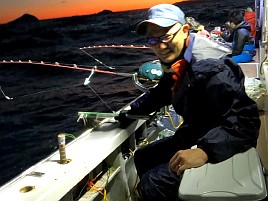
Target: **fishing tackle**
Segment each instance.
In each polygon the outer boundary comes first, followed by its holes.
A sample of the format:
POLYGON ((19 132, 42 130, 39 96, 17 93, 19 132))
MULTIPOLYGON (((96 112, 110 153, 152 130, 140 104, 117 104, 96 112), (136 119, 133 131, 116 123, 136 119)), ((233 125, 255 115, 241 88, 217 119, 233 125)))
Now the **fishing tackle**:
MULTIPOLYGON (((89 66, 73 64, 61 64, 58 62, 53 63, 41 61, 40 62, 31 60, 25 61, 18 60, 18 61, 11 60, 9 61, 4 60, 0 62, 0 64, 17 64, 36 65, 44 67, 50 66, 53 67, 70 69, 74 70, 87 71, 92 72, 86 80, 85 78, 84 85, 90 88, 93 93, 104 103, 109 110, 113 111, 90 85, 90 80, 95 73, 99 73, 119 76, 131 78, 134 84, 137 88, 143 92, 145 92, 149 89, 145 87, 139 82, 139 79, 142 79, 146 81, 150 81, 154 82, 159 79, 162 75, 160 63, 161 62, 157 61, 147 62, 140 67, 139 73, 123 73, 112 71, 116 68, 107 65, 86 51, 87 49, 104 48, 119 48, 142 49, 149 49, 151 48, 146 46, 140 45, 100 45, 96 46, 90 46, 79 48, 80 50, 100 64, 111 70, 102 70, 98 69, 98 66, 89 66)), ((0 90, 4 97, 8 100, 14 100, 6 95, 0 85, 0 90)), ((20 97, 28 96, 47 92, 53 90, 47 90, 45 91, 39 92, 21 96, 20 97)), ((57 89, 52 89, 55 90, 57 89)))
POLYGON ((122 73, 110 71, 102 70, 97 69, 97 66, 91 67, 93 66, 86 66, 80 67, 76 64, 61 64, 57 62, 53 63, 46 62, 40 61, 42 62, 27 60, 29 61, 22 61, 20 60, 16 61, 12 60, 8 61, 5 60, 1 61, 0 60, 0 64, 26 64, 33 65, 48 66, 54 67, 71 69, 76 70, 86 71, 90 71, 91 72, 93 68, 95 68, 94 72, 106 74, 115 75, 126 77, 132 77, 132 74, 128 73, 122 73))

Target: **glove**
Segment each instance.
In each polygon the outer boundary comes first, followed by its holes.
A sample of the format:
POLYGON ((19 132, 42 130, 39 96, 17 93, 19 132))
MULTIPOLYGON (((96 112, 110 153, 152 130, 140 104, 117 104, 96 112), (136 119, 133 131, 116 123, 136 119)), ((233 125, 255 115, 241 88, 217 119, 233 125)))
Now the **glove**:
POLYGON ((140 113, 140 111, 144 110, 142 109, 141 109, 144 103, 149 95, 149 94, 148 90, 147 92, 135 101, 130 105, 132 111, 135 111, 135 113, 140 113))
POLYGON ((214 30, 214 33, 220 35, 222 34, 222 32, 218 30, 214 30))
POLYGON ((118 116, 114 117, 114 119, 120 122, 120 126, 121 128, 125 128, 134 121, 135 121, 135 119, 131 119, 127 117, 127 115, 129 111, 127 110, 121 110, 118 116))

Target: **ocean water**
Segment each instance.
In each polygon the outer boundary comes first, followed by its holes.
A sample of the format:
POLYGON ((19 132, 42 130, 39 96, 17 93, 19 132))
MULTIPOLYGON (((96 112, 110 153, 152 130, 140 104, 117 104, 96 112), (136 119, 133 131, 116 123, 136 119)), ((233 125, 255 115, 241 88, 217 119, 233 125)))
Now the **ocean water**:
MULTIPOLYGON (((90 86, 93 90, 83 84, 86 78, 90 75, 90 71, 84 71, 30 64, 1 64, 0 69, 0 85, 4 94, 0 93, 0 161, 0 186, 32 165, 46 157, 57 149, 57 133, 69 133, 77 137, 86 129, 82 122, 77 122, 79 111, 109 112, 118 110, 142 93, 133 84, 131 78, 114 75, 95 73, 91 78, 90 86), (4 95, 8 96, 10 99, 5 98, 4 95)), ((143 42, 135 42, 140 38, 135 37, 131 40, 132 35, 136 35, 132 31, 136 25, 134 20, 132 25, 128 23, 129 28, 125 27, 119 28, 122 24, 128 21, 129 13, 118 14, 112 19, 112 14, 61 19, 43 21, 39 21, 40 27, 34 30, 23 32, 17 30, 12 32, 13 38, 7 37, 1 41, 1 60, 11 60, 55 62, 66 64, 75 64, 88 68, 95 66, 100 70, 116 72, 135 73, 143 62, 156 59, 150 50, 106 48, 85 49, 90 56, 78 49, 83 46, 113 44, 117 45, 138 44, 143 42), (114 66, 114 70, 105 66, 114 66), (144 53, 144 59, 140 55, 144 53)), ((67 138, 67 142, 71 141, 71 138, 67 138)))
MULTIPOLYGON (((1 89, 4 93, 0 93, 0 182, 0 186, 16 176, 57 149, 57 133, 68 133, 78 136, 85 130, 82 122, 77 122, 79 111, 86 111, 109 112, 118 110, 142 93, 133 84, 130 78, 107 74, 95 73, 91 79, 91 86, 94 91, 83 84, 91 72, 30 64, 0 64, 0 83, 1 89), (3 95, 9 96, 9 100, 3 95)), ((78 48, 96 45, 145 45, 144 37, 135 33, 136 26, 139 21, 146 18, 146 10, 113 13, 107 12, 93 15, 47 20, 35 20, 30 16, 22 17, 18 23, 14 23, 7 26, 0 26, 0 60, 11 60, 57 62, 64 64, 75 64, 88 67, 98 66, 98 69, 117 72, 134 73, 138 71, 139 66, 145 62, 157 59, 149 49, 100 48, 86 49, 88 56, 78 48), (114 70, 107 68, 107 66, 114 66, 114 70)), ((232 8, 248 6, 254 7, 253 1, 239 1, 235 5, 234 1, 227 5, 221 1, 206 3, 187 3, 180 4, 187 16, 193 16, 205 25, 208 30, 223 24, 226 20, 223 16, 232 8)), ((67 142, 73 140, 67 137, 67 142)))
POLYGON ((74 72, 70 70, 43 67, 7 65, 0 69, 1 88, 13 100, 8 100, 1 96, 0 101, 0 123, 1 127, 0 144, 1 159, 0 168, 1 172, 0 181, 2 182, 7 180, 48 155, 57 149, 57 134, 62 133, 69 133, 78 136, 85 128, 82 122, 77 122, 79 111, 88 111, 109 112, 117 110, 131 100, 140 93, 132 84, 129 78, 116 77, 112 75, 102 75, 96 74, 91 80, 91 86, 94 90, 109 107, 104 104, 91 89, 82 84, 89 73, 81 72, 74 72))

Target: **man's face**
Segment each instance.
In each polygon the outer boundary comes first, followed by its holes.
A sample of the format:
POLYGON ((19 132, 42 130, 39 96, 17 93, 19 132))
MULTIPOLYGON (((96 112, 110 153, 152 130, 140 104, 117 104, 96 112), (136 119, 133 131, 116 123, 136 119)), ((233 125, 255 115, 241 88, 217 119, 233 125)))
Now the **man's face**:
POLYGON ((148 37, 149 44, 156 55, 161 61, 168 63, 174 61, 180 54, 184 46, 185 42, 184 42, 188 35, 189 27, 186 25, 182 26, 181 24, 177 23, 176 24, 169 27, 161 27, 157 25, 148 22, 147 27, 147 31, 146 33, 148 37), (149 41, 153 41, 152 45, 149 41))
POLYGON ((231 22, 230 25, 230 27, 234 29, 235 27, 236 29, 236 24, 233 22, 231 22))

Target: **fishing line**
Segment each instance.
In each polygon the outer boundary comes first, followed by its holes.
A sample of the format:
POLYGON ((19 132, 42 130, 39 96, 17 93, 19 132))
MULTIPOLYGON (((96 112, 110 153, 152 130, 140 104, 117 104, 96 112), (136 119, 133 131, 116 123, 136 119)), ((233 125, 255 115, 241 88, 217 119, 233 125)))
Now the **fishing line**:
POLYGON ((108 66, 96 58, 94 57, 83 49, 79 49, 86 54, 99 63, 104 66, 108 68, 109 69, 116 69, 110 66, 108 66))
POLYGON ((87 85, 97 97, 101 100, 103 104, 105 104, 106 107, 112 112, 114 112, 114 110, 103 100, 93 88, 89 85, 87 85))
POLYGON ((101 98, 98 94, 90 85, 90 80, 94 73, 95 73, 96 67, 92 69, 91 73, 88 78, 85 79, 84 85, 89 87, 91 90, 99 99, 108 109, 114 113, 114 112, 110 106, 101 98))
MULTIPOLYGON (((15 97, 15 100, 17 98, 22 98, 36 95, 45 93, 52 92, 58 90, 69 88, 72 87, 81 86, 84 84, 74 84, 76 85, 71 85, 63 87, 56 88, 48 90, 45 90, 29 94, 22 95, 15 97)), ((0 89, 2 93, 5 97, 6 98, 9 100, 14 99, 14 98, 11 98, 5 95, 2 90, 0 85, 0 89)))
POLYGON ((12 100, 13 98, 12 97, 10 98, 9 96, 5 95, 5 93, 3 91, 1 85, 0 87, 1 93, 2 93, 4 97, 8 100, 12 100))

